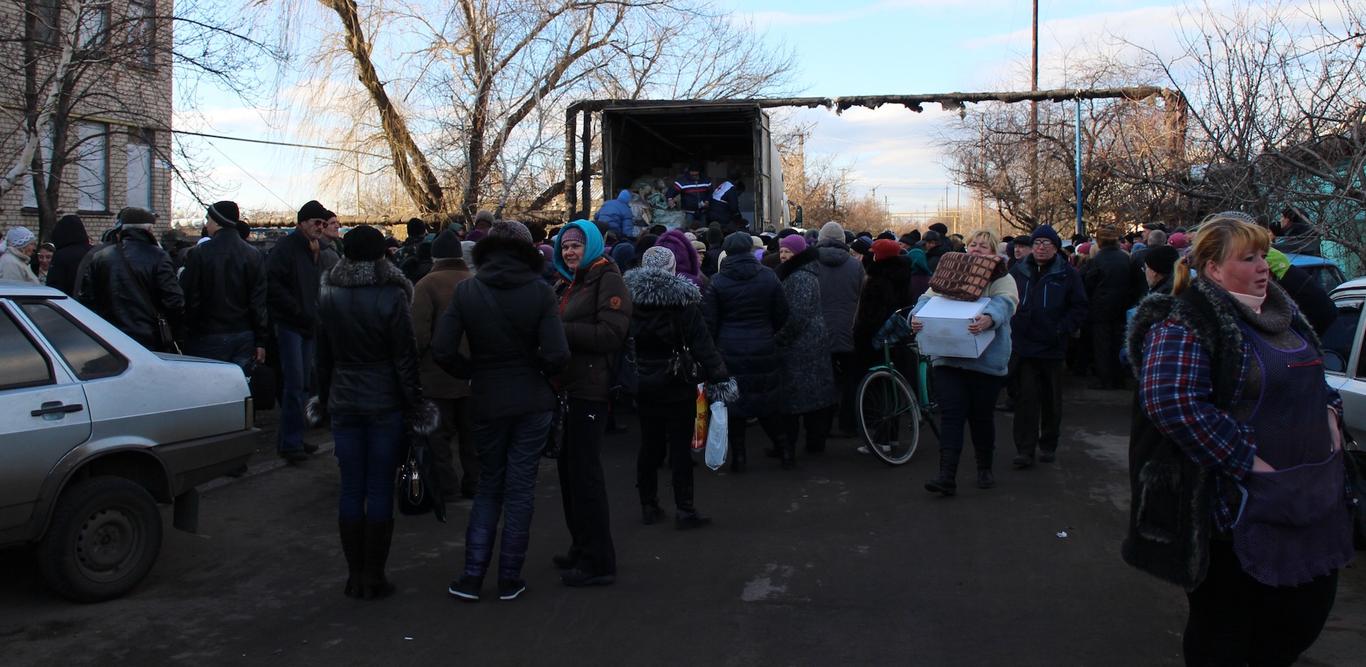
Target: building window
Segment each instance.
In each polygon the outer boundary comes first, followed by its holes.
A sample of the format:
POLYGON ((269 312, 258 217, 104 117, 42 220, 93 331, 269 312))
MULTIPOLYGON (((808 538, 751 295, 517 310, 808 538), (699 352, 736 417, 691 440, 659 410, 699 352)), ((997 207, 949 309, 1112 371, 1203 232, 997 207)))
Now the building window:
POLYGON ((77 208, 83 211, 102 212, 108 210, 108 135, 107 126, 96 123, 80 123, 75 126, 76 141, 70 154, 70 164, 76 169, 75 180, 77 195, 77 208))
POLYGON ((126 146, 127 205, 153 210, 153 154, 150 133, 131 133, 126 146))
MULTIPOLYGON (((47 132, 42 135, 38 150, 42 160, 42 169, 45 175, 50 175, 53 155, 53 146, 52 141, 53 131, 50 125, 47 132)), ((34 192, 31 174, 23 179, 22 194, 22 206, 28 208, 37 208, 38 204, 36 196, 34 192)))
POLYGON ((51 45, 55 44, 60 33, 61 0, 30 0, 27 4, 27 13, 30 20, 30 37, 33 41, 43 44, 51 45))
POLYGON ((109 2, 92 2, 82 8, 81 12, 77 19, 77 47, 81 49, 97 49, 104 46, 108 40, 110 17, 110 9, 109 2))
POLYGON ((138 64, 152 68, 155 64, 155 0, 129 0, 128 9, 128 43, 134 50, 138 64))

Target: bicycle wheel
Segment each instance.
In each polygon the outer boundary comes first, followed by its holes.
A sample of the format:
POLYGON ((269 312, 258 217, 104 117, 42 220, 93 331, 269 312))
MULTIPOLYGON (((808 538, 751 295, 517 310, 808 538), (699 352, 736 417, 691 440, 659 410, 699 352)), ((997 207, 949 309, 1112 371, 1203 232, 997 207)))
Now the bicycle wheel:
POLYGON ((909 386, 901 376, 889 370, 874 370, 862 379, 856 394, 861 429, 866 445, 871 452, 889 465, 900 465, 910 460, 917 447, 920 433, 920 411, 918 403, 909 386))

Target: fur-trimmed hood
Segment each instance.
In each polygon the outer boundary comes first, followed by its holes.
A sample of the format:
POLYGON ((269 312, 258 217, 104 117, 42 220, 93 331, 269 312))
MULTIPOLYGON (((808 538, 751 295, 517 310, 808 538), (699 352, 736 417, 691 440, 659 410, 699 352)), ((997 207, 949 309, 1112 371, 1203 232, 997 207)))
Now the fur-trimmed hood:
POLYGON ((331 269, 322 274, 322 283, 324 287, 350 288, 389 285, 401 287, 407 296, 408 301, 412 301, 413 285, 393 263, 384 258, 374 261, 356 261, 343 257, 331 269))
POLYGON ((701 293, 698 287, 684 277, 652 267, 641 267, 626 272, 623 279, 629 291, 634 305, 647 308, 675 308, 701 304, 701 293))
POLYGON ((776 272, 780 280, 785 280, 790 276, 799 270, 806 269, 811 273, 816 274, 816 269, 813 263, 819 261, 819 249, 814 247, 810 247, 805 250, 795 255, 788 260, 782 263, 777 267, 776 272))

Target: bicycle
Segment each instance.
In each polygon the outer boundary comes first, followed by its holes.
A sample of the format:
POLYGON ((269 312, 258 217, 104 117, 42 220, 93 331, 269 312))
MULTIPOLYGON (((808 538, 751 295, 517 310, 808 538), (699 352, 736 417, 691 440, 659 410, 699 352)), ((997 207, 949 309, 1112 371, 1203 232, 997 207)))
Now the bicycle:
POLYGON ((918 446, 921 422, 925 422, 938 439, 939 431, 934 418, 938 408, 933 398, 929 357, 921 354, 912 341, 905 346, 914 356, 915 389, 892 361, 892 343, 883 343, 883 363, 873 366, 861 380, 856 393, 859 423, 867 449, 887 464, 893 466, 904 464, 911 459, 918 446))

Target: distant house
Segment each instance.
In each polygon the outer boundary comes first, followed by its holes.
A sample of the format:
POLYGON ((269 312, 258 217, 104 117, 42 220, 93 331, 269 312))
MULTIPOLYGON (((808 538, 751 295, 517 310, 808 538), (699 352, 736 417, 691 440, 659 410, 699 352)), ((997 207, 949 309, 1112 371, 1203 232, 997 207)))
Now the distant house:
MULTIPOLYGON (((161 18, 171 13, 171 0, 12 0, 0 4, 0 29, 6 33, 0 48, 0 103, 8 112, 0 117, 0 171, 8 171, 15 163, 29 135, 24 130, 50 97, 43 95, 60 73, 65 73, 71 102, 64 108, 49 108, 53 121, 40 136, 45 178, 50 175, 55 137, 66 135, 55 153, 65 158, 49 224, 65 213, 80 213, 93 238, 112 224, 115 213, 126 205, 148 208, 169 221, 171 198, 171 146, 172 104, 171 21, 161 18), (64 50, 72 53, 68 67, 60 69, 64 50), (26 89, 39 92, 26 97, 26 89)), ((0 229, 20 224, 38 231, 40 206, 29 176, 0 196, 0 229)))

